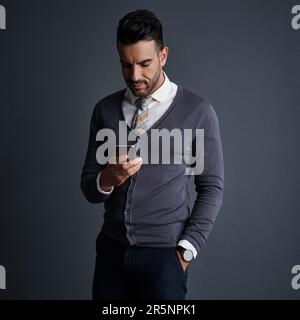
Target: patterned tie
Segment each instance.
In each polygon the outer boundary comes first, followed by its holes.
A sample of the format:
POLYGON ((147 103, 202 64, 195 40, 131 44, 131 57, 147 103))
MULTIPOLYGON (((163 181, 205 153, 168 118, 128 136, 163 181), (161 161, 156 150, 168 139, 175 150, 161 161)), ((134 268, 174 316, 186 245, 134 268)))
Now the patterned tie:
POLYGON ((132 122, 131 128, 135 130, 138 135, 140 135, 144 132, 145 132, 147 128, 148 112, 148 106, 152 99, 151 97, 147 97, 147 98, 140 96, 135 100, 134 104, 137 108, 134 115, 132 122))

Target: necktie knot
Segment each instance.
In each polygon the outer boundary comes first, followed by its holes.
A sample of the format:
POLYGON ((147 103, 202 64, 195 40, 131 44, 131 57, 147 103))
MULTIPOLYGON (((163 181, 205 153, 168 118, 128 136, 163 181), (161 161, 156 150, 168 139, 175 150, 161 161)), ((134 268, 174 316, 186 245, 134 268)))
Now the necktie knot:
POLYGON ((137 108, 141 110, 145 110, 151 101, 151 97, 144 97, 140 96, 135 99, 134 103, 137 108))

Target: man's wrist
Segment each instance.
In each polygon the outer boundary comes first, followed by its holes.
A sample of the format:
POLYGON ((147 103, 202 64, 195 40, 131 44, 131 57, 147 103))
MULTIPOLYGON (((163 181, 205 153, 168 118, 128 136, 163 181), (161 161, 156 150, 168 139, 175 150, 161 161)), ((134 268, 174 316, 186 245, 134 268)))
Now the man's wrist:
POLYGON ((110 192, 113 188, 113 186, 109 186, 103 185, 103 182, 101 178, 101 174, 100 177, 100 186, 101 190, 105 191, 106 192, 110 192))
POLYGON ((181 246, 182 245, 178 245, 177 244, 176 249, 180 254, 184 261, 189 262, 190 262, 194 259, 193 252, 189 249, 187 249, 181 246))
POLYGON ((114 188, 114 186, 108 186, 104 184, 103 183, 102 179, 101 178, 103 175, 104 171, 103 171, 98 174, 96 184, 97 184, 97 188, 100 193, 108 194, 112 193, 112 192, 114 188))
POLYGON ((112 189, 113 187, 112 183, 111 183, 107 177, 107 169, 105 169, 101 172, 100 179, 100 185, 101 189, 105 190, 103 191, 108 191, 112 189))
POLYGON ((191 243, 191 242, 185 239, 182 239, 176 244, 186 249, 190 249, 193 253, 194 260, 195 258, 196 260, 197 252, 197 251, 195 247, 191 243))

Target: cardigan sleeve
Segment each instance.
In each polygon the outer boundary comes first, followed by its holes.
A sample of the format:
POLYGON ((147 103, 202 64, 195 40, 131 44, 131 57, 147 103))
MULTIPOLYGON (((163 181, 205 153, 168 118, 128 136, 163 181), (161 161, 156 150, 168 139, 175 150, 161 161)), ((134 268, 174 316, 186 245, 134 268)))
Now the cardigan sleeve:
MULTIPOLYGON (((190 216, 180 238, 189 241, 196 249, 198 253, 206 241, 212 228, 218 214, 223 203, 224 175, 224 170, 222 146, 220 135, 219 125, 217 116, 212 106, 209 104, 200 127, 204 128, 204 167, 202 173, 195 175, 194 178, 195 189, 197 194, 190 216)), ((193 142, 193 150, 194 148, 194 140, 193 142)))
POLYGON ((96 157, 96 153, 98 148, 100 144, 96 139, 97 132, 101 129, 101 127, 100 102, 95 107, 93 111, 90 123, 88 146, 83 167, 82 169, 80 185, 81 190, 87 200, 92 203, 98 203, 103 202, 111 196, 112 192, 108 194, 99 191, 97 187, 97 178, 100 172, 104 169, 106 165, 101 165, 97 162, 96 157))

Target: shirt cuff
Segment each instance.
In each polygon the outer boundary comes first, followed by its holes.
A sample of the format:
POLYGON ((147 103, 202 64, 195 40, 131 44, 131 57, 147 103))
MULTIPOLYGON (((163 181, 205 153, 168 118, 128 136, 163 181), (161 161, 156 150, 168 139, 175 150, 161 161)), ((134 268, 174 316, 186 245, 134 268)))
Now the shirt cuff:
POLYGON ((184 247, 184 248, 192 251, 194 259, 195 259, 197 255, 197 251, 193 245, 188 241, 184 239, 182 241, 181 239, 178 243, 178 245, 184 247))
POLYGON ((110 191, 105 191, 101 189, 100 184, 100 180, 101 170, 97 176, 96 181, 97 189, 100 193, 107 194, 107 195, 111 194, 114 189, 114 186, 112 186, 110 191))

